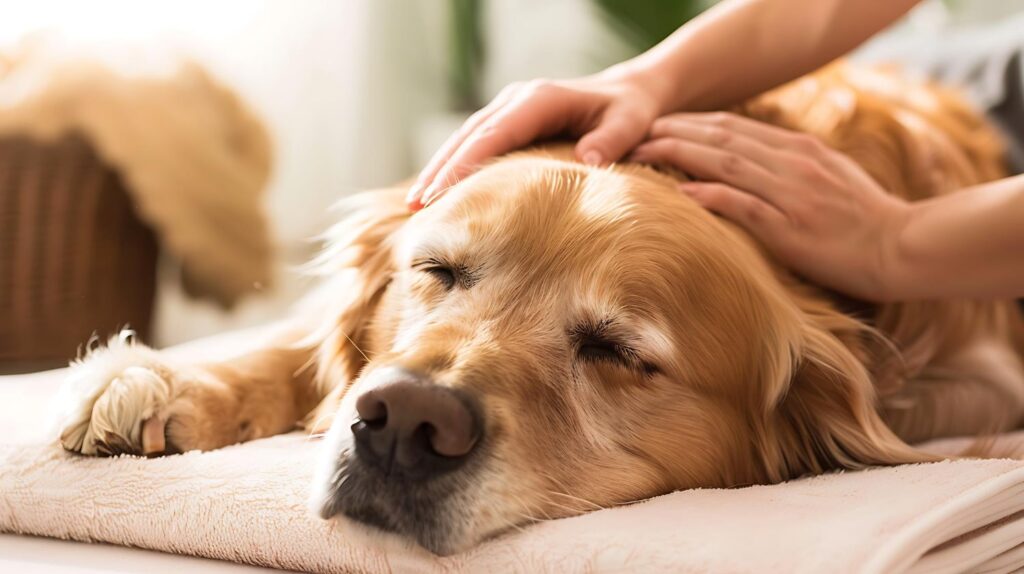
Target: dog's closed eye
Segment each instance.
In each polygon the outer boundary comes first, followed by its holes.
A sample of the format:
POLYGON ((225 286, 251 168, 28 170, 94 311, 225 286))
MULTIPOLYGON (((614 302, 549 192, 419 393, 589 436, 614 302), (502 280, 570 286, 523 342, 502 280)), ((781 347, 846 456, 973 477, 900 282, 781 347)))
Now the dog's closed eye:
POLYGON ((434 266, 424 267, 422 270, 432 276, 443 285, 446 290, 453 288, 456 284, 458 280, 456 272, 453 268, 439 265, 434 266))
POLYGON ((415 270, 427 274, 438 283, 448 292, 457 286, 467 290, 472 287, 478 282, 480 277, 479 270, 472 269, 463 263, 455 262, 444 258, 434 257, 427 257, 418 260, 411 266, 415 270))
POLYGON ((613 341, 609 341, 596 338, 588 338, 580 343, 577 350, 578 357, 585 360, 598 360, 624 362, 624 358, 619 345, 613 341))
POLYGON ((605 325, 599 325, 594 327, 582 326, 574 330, 572 335, 576 342, 576 355, 579 360, 592 363, 603 362, 614 364, 648 375, 655 373, 659 369, 653 364, 644 360, 635 349, 605 334, 605 325))
POLYGON ((439 259, 431 258, 420 260, 412 265, 413 269, 428 275, 443 287, 446 291, 451 289, 458 285, 468 286, 466 280, 466 275, 463 269, 458 266, 450 264, 439 259))

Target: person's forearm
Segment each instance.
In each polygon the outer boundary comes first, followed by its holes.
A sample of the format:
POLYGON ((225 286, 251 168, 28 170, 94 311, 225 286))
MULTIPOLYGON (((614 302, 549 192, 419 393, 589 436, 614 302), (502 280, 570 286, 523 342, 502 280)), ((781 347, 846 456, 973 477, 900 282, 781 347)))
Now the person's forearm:
POLYGON ((959 297, 975 298, 1024 297, 1024 175, 968 188, 961 192, 913 204, 895 246, 895 251, 886 273, 893 278, 888 288, 888 299, 921 299, 959 297))
POLYGON ((623 64, 620 68, 641 76, 664 103, 662 113, 683 110, 722 109, 814 70, 851 50, 909 10, 918 0, 725 0, 682 27, 655 48, 623 64))

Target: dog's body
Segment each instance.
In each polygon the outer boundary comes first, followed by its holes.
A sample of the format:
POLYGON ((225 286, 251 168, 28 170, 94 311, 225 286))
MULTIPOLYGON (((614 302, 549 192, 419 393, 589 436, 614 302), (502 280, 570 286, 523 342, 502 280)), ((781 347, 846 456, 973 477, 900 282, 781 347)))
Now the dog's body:
MULTIPOLYGON (((438 203, 409 218, 397 189, 363 197, 355 215, 338 226, 317 268, 328 276, 324 285, 263 349, 212 365, 176 365, 141 345, 118 343, 92 353, 71 372, 61 437, 66 449, 87 454, 171 452, 215 448, 291 430, 300 420, 314 433, 331 426, 313 501, 325 518, 341 514, 411 536, 438 553, 454 552, 510 526, 541 518, 564 516, 679 489, 769 483, 827 469, 935 460, 907 444, 943 436, 989 433, 1015 428, 1024 416, 1024 322, 1011 301, 932 301, 871 306, 842 299, 792 276, 772 262, 748 235, 702 210, 675 190, 676 179, 641 165, 590 168, 574 162, 566 146, 554 146, 510 155, 460 183, 438 203)), ((815 135, 859 162, 884 188, 913 201, 1003 176, 998 142, 988 126, 948 94, 872 72, 831 69, 759 97, 740 110, 748 116, 815 135)), ((815 153, 816 139, 806 138, 807 153, 815 153)))

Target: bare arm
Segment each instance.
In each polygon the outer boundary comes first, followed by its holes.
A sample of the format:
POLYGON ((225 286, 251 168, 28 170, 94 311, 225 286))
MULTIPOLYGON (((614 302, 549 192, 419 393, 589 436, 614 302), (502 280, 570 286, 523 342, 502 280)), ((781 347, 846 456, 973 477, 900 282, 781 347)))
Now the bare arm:
POLYGON ((920 0, 726 0, 715 6, 685 25, 653 49, 622 65, 636 68, 640 73, 650 77, 650 85, 657 90, 663 113, 682 110, 718 109, 744 100, 816 69, 853 49, 911 9, 920 0))
POLYGON ((961 192, 913 204, 896 241, 887 289, 890 298, 934 298, 958 296, 972 298, 995 297, 1024 297, 1024 174, 1014 177, 972 187, 961 192))
POLYGON ((449 186, 473 173, 485 160, 558 133, 579 137, 576 158, 592 165, 617 161, 642 141, 652 123, 660 115, 681 109, 707 109, 723 107, 805 74, 847 52, 909 10, 918 0, 725 0, 684 26, 649 52, 593 76, 565 81, 538 81, 509 86, 451 136, 422 171, 406 200, 413 211, 441 197, 449 186))

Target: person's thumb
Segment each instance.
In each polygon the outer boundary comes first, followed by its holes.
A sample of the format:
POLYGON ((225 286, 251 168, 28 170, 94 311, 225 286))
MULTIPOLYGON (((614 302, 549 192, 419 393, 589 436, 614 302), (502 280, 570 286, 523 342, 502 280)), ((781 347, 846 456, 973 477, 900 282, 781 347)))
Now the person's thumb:
POLYGON ((644 139, 651 122, 639 117, 634 113, 630 113, 613 105, 606 110, 600 122, 594 129, 583 136, 576 145, 575 152, 578 159, 589 165, 601 165, 619 160, 628 152, 634 148, 644 139))

